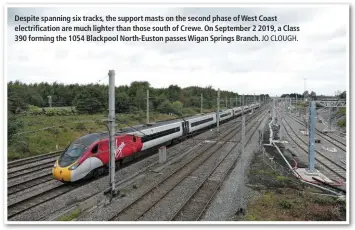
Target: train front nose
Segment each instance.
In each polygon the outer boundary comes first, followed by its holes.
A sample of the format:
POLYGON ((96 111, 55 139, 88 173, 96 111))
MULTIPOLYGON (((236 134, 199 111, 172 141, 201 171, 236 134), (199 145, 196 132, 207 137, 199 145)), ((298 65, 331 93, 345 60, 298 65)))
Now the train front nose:
POLYGON ((52 173, 55 179, 61 181, 66 182, 70 182, 71 180, 71 170, 69 170, 69 167, 60 167, 56 161, 56 163, 52 169, 52 173))

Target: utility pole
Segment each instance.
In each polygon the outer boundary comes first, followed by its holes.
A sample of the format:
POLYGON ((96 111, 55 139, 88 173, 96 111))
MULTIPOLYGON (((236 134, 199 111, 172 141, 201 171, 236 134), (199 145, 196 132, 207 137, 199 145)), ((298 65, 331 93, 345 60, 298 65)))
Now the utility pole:
POLYGON ((110 149, 110 156, 109 165, 110 169, 109 174, 110 172, 110 177, 111 197, 116 196, 115 185, 115 134, 115 84, 115 71, 110 69, 108 74, 109 76, 109 112, 108 116, 109 126, 110 149))
POLYGON ((220 104, 219 106, 220 102, 220 91, 218 88, 217 101, 217 117, 216 115, 217 121, 217 132, 219 132, 219 127, 220 113, 220 104))
POLYGON ((276 114, 275 101, 275 99, 273 99, 273 109, 272 113, 273 111, 272 118, 273 123, 274 125, 276 114))
POLYGON ((236 108, 238 105, 238 96, 236 96, 236 108))
MULTIPOLYGON (((306 92, 306 78, 304 78, 304 92, 306 92)), ((306 95, 304 93, 304 101, 306 101, 306 95)))
POLYGON ((283 125, 282 121, 284 117, 284 108, 285 110, 284 105, 284 101, 281 107, 281 112, 280 127, 279 134, 280 140, 283 140, 282 123, 283 125))
POLYGON ((242 106, 244 106, 245 102, 244 93, 242 96, 242 106))
POLYGON ((49 107, 52 107, 52 96, 50 95, 49 94, 48 99, 49 107))
POLYGON ((309 136, 308 153, 309 158, 308 171, 309 173, 313 173, 314 172, 315 160, 315 130, 316 120, 315 122, 316 110, 315 103, 316 102, 312 101, 309 106, 309 125, 308 130, 309 136))
POLYGON ((331 129, 331 109, 333 108, 329 107, 329 119, 328 123, 329 121, 328 127, 330 128, 328 128, 330 133, 331 129))
POLYGON ((203 107, 203 95, 201 92, 201 101, 200 105, 201 104, 200 112, 202 115, 203 107))
POLYGON ((146 111, 147 115, 146 113, 147 119, 147 125, 149 122, 149 89, 147 89, 147 94, 146 103, 147 103, 146 107, 146 111))
POLYGON ((245 143, 245 121, 244 110, 242 107, 242 153, 244 153, 245 143))
POLYGON ((227 104, 227 97, 225 97, 225 103, 226 109, 228 107, 227 104))

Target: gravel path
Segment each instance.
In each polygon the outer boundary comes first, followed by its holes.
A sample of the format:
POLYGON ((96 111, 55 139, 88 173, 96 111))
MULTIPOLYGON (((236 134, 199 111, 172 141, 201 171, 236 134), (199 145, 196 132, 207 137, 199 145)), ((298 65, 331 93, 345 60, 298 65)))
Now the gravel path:
MULTIPOLYGON (((234 168, 226 178, 219 190, 210 204, 208 208, 205 213, 201 219, 203 221, 224 221, 229 220, 234 217, 239 208, 245 208, 246 204, 246 199, 248 195, 244 182, 245 181, 244 174, 245 171, 249 165, 252 158, 253 158, 254 152, 258 145, 259 135, 256 131, 249 143, 245 148, 245 152, 241 156, 234 168)), ((263 128, 268 121, 266 117, 262 122, 258 128, 263 128)))

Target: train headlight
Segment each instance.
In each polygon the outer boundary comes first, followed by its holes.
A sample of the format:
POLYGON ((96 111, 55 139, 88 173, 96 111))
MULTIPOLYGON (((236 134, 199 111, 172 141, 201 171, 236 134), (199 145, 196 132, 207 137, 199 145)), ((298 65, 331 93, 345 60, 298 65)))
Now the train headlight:
POLYGON ((56 160, 53 166, 53 168, 56 168, 57 167, 57 163, 56 160))
POLYGON ((79 165, 79 163, 76 163, 70 167, 69 166, 69 170, 75 170, 79 165))

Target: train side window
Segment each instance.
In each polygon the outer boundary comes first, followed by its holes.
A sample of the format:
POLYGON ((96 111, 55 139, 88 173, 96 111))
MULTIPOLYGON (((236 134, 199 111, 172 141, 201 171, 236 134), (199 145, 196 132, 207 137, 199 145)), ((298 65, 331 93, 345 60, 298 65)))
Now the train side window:
POLYGON ((92 148, 91 152, 93 153, 97 153, 98 151, 98 144, 97 144, 92 148))

